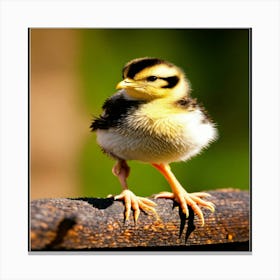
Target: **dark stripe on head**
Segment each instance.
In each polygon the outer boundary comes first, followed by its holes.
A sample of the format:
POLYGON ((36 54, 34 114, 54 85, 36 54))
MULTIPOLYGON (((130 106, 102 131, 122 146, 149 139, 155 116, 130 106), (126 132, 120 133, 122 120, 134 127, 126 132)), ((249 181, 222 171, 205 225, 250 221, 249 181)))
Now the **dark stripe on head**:
POLYGON ((166 62, 160 59, 154 58, 143 58, 145 59, 137 60, 134 63, 133 61, 124 67, 123 72, 123 77, 126 72, 126 77, 133 79, 135 75, 144 69, 158 64, 166 63, 166 62))
POLYGON ((175 87, 178 83, 179 81, 179 77, 177 76, 170 76, 172 77, 162 78, 161 79, 166 81, 169 83, 166 85, 161 87, 164 88, 171 88, 175 87))

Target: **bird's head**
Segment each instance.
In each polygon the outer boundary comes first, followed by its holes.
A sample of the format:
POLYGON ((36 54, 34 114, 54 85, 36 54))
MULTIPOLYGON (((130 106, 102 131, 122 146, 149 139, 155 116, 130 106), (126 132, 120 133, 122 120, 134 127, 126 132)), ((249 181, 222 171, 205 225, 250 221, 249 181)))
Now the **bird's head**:
POLYGON ((158 98, 163 98, 178 99, 187 95, 190 89, 190 85, 185 76, 182 70, 171 63, 157 58, 150 58, 147 57, 135 59, 127 63, 123 69, 123 80, 115 87, 118 89, 125 89, 128 95, 134 98, 144 100, 152 100, 158 98))

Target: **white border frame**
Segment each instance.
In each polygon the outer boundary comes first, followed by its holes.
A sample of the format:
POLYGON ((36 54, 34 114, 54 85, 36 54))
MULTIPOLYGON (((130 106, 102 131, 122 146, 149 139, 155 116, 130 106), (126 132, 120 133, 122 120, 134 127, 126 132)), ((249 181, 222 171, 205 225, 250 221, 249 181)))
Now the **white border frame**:
POLYGON ((78 1, 49 1, 1 0, 1 25, 1 79, 0 83, 1 89, 1 149, 0 230, 0 279, 143 279, 280 279, 279 258, 279 145, 279 33, 279 2, 271 0, 217 1, 208 0, 188 1, 78 1), (123 255, 103 254, 94 255, 88 254, 28 255, 28 230, 27 193, 28 101, 27 97, 28 87, 27 62, 28 46, 28 27, 77 27, 81 28, 122 27, 189 27, 228 28, 253 27, 253 71, 252 116, 253 200, 253 253, 245 255, 221 254, 178 254, 174 255, 158 253, 148 254, 123 255))

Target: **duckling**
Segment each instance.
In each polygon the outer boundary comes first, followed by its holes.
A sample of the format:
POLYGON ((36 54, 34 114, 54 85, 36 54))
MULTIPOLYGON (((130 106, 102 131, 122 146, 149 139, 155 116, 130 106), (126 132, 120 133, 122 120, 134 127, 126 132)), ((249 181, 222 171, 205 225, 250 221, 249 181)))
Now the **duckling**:
POLYGON ((102 150, 117 161, 112 170, 114 175, 118 177, 123 190, 120 194, 114 197, 117 200, 123 200, 125 207, 125 220, 129 219, 131 209, 133 210, 135 223, 138 218, 141 210, 156 213, 155 207, 156 203, 148 198, 136 196, 128 187, 127 180, 130 170, 127 161, 134 160, 150 164, 154 167, 163 175, 170 185, 172 192, 162 192, 156 195, 155 198, 168 198, 176 201, 184 214, 188 217, 189 213, 188 205, 197 214, 201 221, 201 225, 204 226, 204 217, 202 207, 214 212, 215 207, 212 202, 204 200, 210 194, 203 192, 188 193, 171 171, 170 163, 188 160, 199 153, 218 137, 216 126, 210 118, 204 108, 200 105, 190 95, 191 90, 190 83, 181 69, 170 62, 157 58, 145 57, 132 60, 125 65, 122 72, 123 80, 116 85, 118 91, 112 96, 106 100, 102 108, 104 112, 92 121, 90 128, 97 133, 97 141, 102 150))

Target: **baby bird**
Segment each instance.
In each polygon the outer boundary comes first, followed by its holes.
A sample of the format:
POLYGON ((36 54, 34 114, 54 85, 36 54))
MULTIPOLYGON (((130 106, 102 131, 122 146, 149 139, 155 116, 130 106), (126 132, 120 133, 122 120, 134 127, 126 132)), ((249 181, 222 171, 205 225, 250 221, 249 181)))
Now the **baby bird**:
POLYGON ((154 202, 146 198, 137 196, 128 188, 127 181, 130 169, 127 164, 127 160, 135 160, 151 164, 165 177, 171 188, 172 192, 161 192, 154 198, 167 198, 175 200, 181 208, 187 218, 189 214, 188 205, 199 216, 202 226, 204 225, 204 218, 201 207, 205 207, 214 213, 214 204, 202 199, 210 195, 204 192, 188 193, 181 185, 172 172, 169 164, 173 162, 186 161, 197 154, 217 138, 217 130, 204 109, 190 95, 190 85, 182 70, 173 64, 162 59, 145 57, 132 60, 126 64, 123 70, 123 80, 115 86, 119 90, 104 102, 102 115, 94 119, 91 125, 92 131, 97 131, 97 141, 103 151, 117 161, 112 170, 113 174, 118 177, 123 189, 119 195, 115 196, 115 200, 123 200, 125 207, 125 220, 129 219, 131 208, 134 213, 134 219, 136 223, 141 210, 156 212, 154 202))

